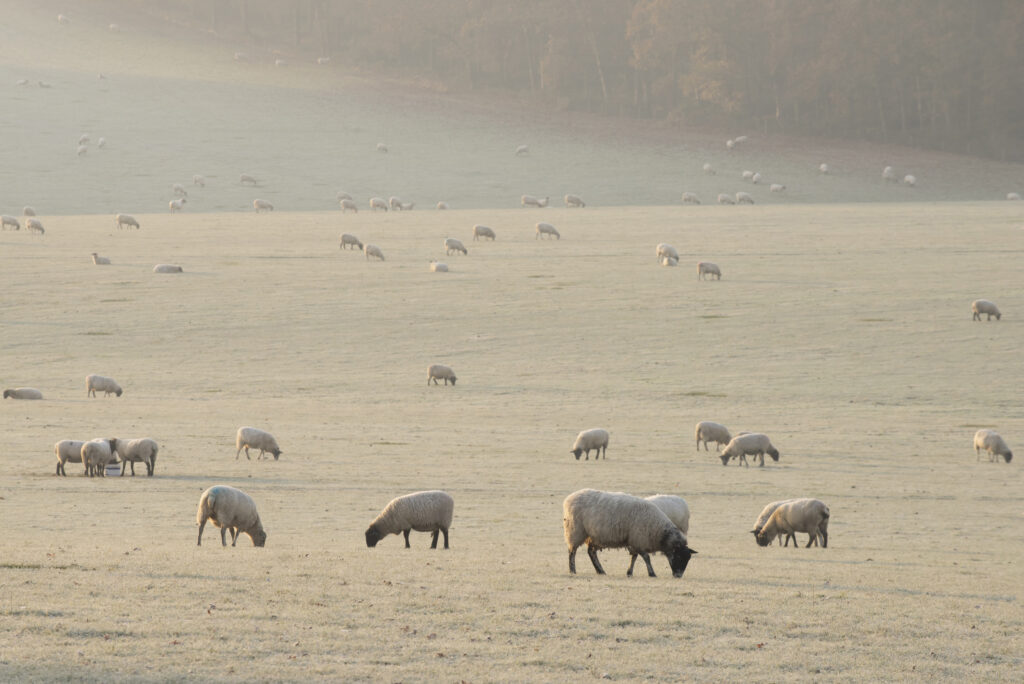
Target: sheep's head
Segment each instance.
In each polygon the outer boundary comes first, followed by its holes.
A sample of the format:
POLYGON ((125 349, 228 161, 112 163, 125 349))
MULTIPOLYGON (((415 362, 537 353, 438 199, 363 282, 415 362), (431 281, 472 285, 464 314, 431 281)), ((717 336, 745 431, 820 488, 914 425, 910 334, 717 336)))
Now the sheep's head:
POLYGON ((250 533, 250 536, 253 542, 253 545, 257 547, 264 547, 267 536, 266 532, 262 529, 258 529, 250 533))
POLYGON ((275 449, 270 452, 273 454, 274 458, 275 461, 279 459, 279 457, 283 452, 279 449, 275 449))
POLYGON ((579 460, 583 452, 583 449, 579 448, 577 448, 572 450, 571 449, 570 453, 574 454, 576 460, 579 460))
POLYGON ((9 389, 5 390, 4 389, 3 398, 5 399, 13 396, 13 391, 9 389))
POLYGON ((371 525, 365 532, 366 543, 369 548, 373 548, 382 539, 382 535, 375 525, 371 525))
POLYGON ((454 374, 449 378, 452 385, 454 386, 456 382, 456 377, 454 374))
POLYGON ((768 449, 768 453, 773 460, 774 461, 779 461, 780 455, 777 449, 773 447, 768 449))
POLYGON ((1004 456, 1005 462, 1008 463, 1012 460, 1013 456, 1012 452, 1008 451, 1004 453, 1004 456))
POLYGON ((121 396, 123 392, 122 388, 119 387, 115 392, 116 396, 120 397, 121 396))
POLYGON ((762 529, 756 528, 750 532, 755 535, 755 539, 758 545, 764 547, 770 545, 772 539, 762 533, 762 529))
POLYGON ((726 466, 731 457, 728 453, 724 452, 720 454, 720 457, 722 461, 723 466, 726 466))
POLYGON ((1001 313, 996 313, 995 315, 997 319, 997 320, 1001 320, 1001 313))
POLYGON ((676 528, 666 533, 666 536, 671 538, 666 539, 666 554, 668 557, 674 578, 681 578, 683 575, 691 558, 697 551, 689 548, 684 537, 676 528))

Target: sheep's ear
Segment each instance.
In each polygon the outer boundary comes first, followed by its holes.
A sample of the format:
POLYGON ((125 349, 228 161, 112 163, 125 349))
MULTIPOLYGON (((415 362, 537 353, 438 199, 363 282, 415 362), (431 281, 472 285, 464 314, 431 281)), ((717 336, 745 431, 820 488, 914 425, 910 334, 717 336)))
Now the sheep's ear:
POLYGON ((689 550, 691 554, 695 555, 699 552, 698 551, 691 548, 687 549, 689 550))
POLYGON ((755 535, 759 534, 758 533, 758 531, 756 530, 751 530, 750 532, 755 535))

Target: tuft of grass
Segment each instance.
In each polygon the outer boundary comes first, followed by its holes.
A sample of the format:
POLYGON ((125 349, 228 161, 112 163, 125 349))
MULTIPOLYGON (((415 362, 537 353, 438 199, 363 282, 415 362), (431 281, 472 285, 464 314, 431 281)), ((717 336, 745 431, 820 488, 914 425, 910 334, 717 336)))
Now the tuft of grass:
POLYGON ((707 391, 695 390, 681 393, 681 396, 703 397, 707 397, 722 398, 726 397, 727 395, 723 393, 718 393, 707 391))
POLYGON ((891 322, 895 320, 891 318, 862 318, 858 321, 865 322, 891 322))
POLYGON ((703 319, 717 319, 726 318, 729 316, 722 314, 705 314, 705 315, 698 316, 703 319))
POLYGON ((84 335, 95 336, 109 336, 113 333, 103 331, 87 331, 84 335))

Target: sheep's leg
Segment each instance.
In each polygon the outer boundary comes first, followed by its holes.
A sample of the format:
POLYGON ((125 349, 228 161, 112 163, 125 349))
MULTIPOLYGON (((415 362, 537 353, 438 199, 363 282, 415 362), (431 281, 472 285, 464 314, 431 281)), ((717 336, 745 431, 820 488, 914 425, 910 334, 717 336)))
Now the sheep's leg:
POLYGON ((627 577, 631 577, 633 573, 634 565, 638 554, 633 553, 631 556, 630 564, 627 570, 627 577))
POLYGON ((240 528, 236 527, 232 527, 231 529, 232 543, 232 547, 236 546, 237 540, 241 533, 240 528))
POLYGON ((410 529, 404 529, 403 532, 405 543, 405 548, 411 548, 410 545, 409 541, 410 529))
POLYGON ((828 537, 827 528, 819 528, 819 533, 821 536, 821 548, 827 548, 827 543, 828 537))
POLYGON ((204 515, 201 520, 199 527, 197 542, 197 546, 201 546, 201 540, 207 519, 207 516, 204 515))
POLYGON ((576 574, 575 560, 576 548, 577 547, 569 548, 569 568, 570 574, 576 574))
POLYGON ((597 549, 593 546, 588 544, 588 554, 597 573, 600 574, 606 574, 601 565, 598 558, 597 553, 597 549))
POLYGON ((441 532, 443 533, 444 539, 444 549, 449 549, 448 533, 448 529, 446 528, 441 528, 441 532))
POLYGON ((759 452, 758 457, 759 455, 759 467, 764 467, 764 452, 759 452))
POLYGON ((653 567, 651 563, 649 554, 643 553, 641 555, 646 564, 649 575, 649 577, 656 577, 653 567))
POLYGON ((440 531, 439 529, 435 529, 432 535, 431 549, 436 549, 440 531))
POLYGON ((227 528, 222 526, 220 530, 220 534, 222 541, 222 546, 226 547, 227 545, 226 540, 226 536, 227 528))
POLYGON ((810 533, 808 542, 805 546, 805 548, 809 548, 817 543, 817 533, 810 533))

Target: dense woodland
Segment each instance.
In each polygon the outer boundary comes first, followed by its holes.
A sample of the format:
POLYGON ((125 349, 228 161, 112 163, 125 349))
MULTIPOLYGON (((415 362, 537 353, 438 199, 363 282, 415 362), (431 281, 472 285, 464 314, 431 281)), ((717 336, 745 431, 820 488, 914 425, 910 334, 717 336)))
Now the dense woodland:
POLYGON ((452 90, 507 91, 551 107, 703 125, 728 124, 760 131, 892 142, 1024 161, 1024 0, 515 0, 145 0, 150 13, 264 48, 331 56, 335 64, 430 80, 452 90))

